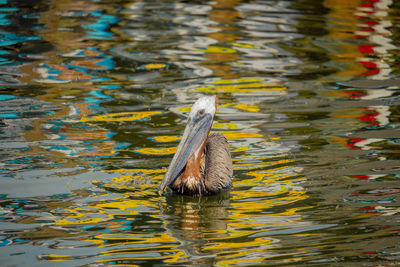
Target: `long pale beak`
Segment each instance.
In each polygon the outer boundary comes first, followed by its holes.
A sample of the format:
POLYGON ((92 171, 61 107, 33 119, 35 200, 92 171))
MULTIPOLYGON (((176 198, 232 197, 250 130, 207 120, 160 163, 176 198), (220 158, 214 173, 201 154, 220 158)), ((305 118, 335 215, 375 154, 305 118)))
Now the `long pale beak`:
POLYGON ((160 186, 160 190, 164 191, 166 187, 174 182, 179 175, 183 172, 186 165, 190 156, 195 153, 200 149, 207 138, 212 125, 213 117, 208 112, 201 117, 194 120, 193 119, 189 121, 184 131, 181 141, 166 173, 160 186))

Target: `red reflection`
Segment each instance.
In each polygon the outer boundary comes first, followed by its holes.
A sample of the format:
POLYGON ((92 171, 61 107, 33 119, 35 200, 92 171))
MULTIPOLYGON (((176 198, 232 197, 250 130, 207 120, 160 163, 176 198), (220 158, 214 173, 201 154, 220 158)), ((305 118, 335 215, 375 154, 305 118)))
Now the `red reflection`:
POLYGON ((353 175, 355 176, 350 176, 353 178, 365 180, 368 180, 370 176, 368 175, 353 175))
POLYGON ((352 138, 353 139, 349 139, 347 144, 346 145, 351 148, 354 149, 360 149, 363 147, 357 146, 357 143, 359 143, 366 140, 367 139, 352 138))
POLYGON ((369 69, 368 71, 360 75, 363 76, 368 76, 378 74, 380 71, 377 66, 377 64, 370 62, 361 62, 359 63, 363 64, 365 68, 369 69))
POLYGON ((366 207, 361 207, 358 209, 363 210, 368 210, 368 212, 378 212, 378 211, 375 206, 364 206, 366 207))
POLYGON ((362 92, 358 91, 348 90, 344 90, 345 93, 348 94, 350 98, 360 98, 364 96, 368 95, 368 93, 363 91, 362 92))
POLYGON ((358 48, 361 53, 373 53, 371 54, 375 53, 372 45, 360 45, 359 48, 358 48))
POLYGON ((380 125, 379 121, 377 120, 377 116, 381 115, 380 114, 380 113, 374 110, 373 111, 369 108, 365 108, 366 110, 366 111, 363 116, 358 117, 358 119, 364 122, 366 122, 371 125, 380 125))
POLYGON ((354 38, 366 39, 370 44, 362 44, 358 46, 358 50, 366 57, 359 60, 359 62, 368 70, 359 76, 372 76, 381 73, 381 67, 378 63, 381 59, 380 54, 384 55, 387 48, 385 43, 378 43, 374 37, 384 36, 388 33, 387 26, 384 22, 385 13, 380 11, 389 5, 388 0, 364 0, 359 6, 358 10, 355 14, 361 22, 359 31, 355 33, 354 38))

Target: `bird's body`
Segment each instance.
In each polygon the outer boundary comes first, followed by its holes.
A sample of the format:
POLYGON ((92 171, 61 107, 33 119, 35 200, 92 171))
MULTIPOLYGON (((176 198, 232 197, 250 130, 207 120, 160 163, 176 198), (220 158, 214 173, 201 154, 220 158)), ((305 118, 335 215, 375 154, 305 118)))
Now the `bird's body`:
POLYGON ((184 174, 187 172, 183 172, 175 181, 170 187, 176 193, 188 195, 210 195, 230 189, 232 186, 232 164, 228 141, 222 134, 216 133, 212 133, 207 139, 202 157, 200 161, 199 177, 184 174))
POLYGON ((189 195, 212 195, 232 188, 232 177, 233 173, 232 162, 227 139, 221 134, 217 133, 209 134, 216 109, 216 96, 210 97, 203 97, 196 101, 191 110, 186 128, 181 141, 164 178, 161 185, 162 191, 168 186, 174 193, 189 195))

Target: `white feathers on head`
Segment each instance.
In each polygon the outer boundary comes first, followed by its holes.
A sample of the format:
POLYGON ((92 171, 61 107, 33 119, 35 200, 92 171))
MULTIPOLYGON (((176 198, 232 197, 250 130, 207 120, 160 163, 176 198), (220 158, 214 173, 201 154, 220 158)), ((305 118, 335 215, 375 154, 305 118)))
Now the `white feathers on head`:
POLYGON ((208 113, 212 115, 213 118, 216 112, 216 97, 215 95, 213 96, 204 96, 198 99, 193 105, 190 112, 189 117, 193 118, 196 114, 198 112, 203 109, 204 109, 205 113, 208 113))

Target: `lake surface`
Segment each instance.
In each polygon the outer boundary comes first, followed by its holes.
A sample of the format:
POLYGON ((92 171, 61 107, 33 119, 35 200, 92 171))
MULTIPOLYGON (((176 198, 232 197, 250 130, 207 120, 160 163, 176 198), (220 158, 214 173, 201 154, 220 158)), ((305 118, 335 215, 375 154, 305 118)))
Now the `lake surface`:
POLYGON ((395 266, 400 264, 400 158, 399 154, 400 94, 400 2, 392 0, 210 1, 144 1, 0 0, 0 261, 2 266, 102 266, 187 265, 356 266, 395 266), (234 167, 234 188, 231 192, 209 197, 194 197, 159 194, 158 187, 177 147, 191 106, 201 95, 218 95, 219 104, 212 131, 224 134, 229 139, 234 167))

